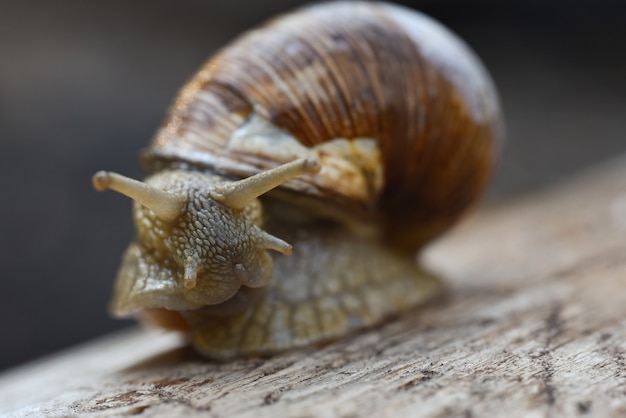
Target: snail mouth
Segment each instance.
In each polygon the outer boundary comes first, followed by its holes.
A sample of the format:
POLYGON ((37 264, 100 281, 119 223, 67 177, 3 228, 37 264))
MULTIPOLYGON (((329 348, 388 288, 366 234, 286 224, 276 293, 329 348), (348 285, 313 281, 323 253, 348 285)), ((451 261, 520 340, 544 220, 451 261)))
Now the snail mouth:
POLYGON ((190 329, 189 324, 179 312, 160 308, 148 309, 142 311, 137 314, 139 320, 144 324, 169 330, 184 331, 189 331, 190 329))
POLYGON ((173 293, 183 299, 184 308, 176 310, 198 309, 202 307, 220 304, 230 299, 239 291, 242 286, 241 282, 229 276, 219 276, 207 273, 208 274, 201 274, 197 276, 195 285, 191 288, 187 287, 188 283, 186 279, 183 279, 183 286, 179 285, 177 290, 173 293))
POLYGON ((199 309, 211 305, 216 305, 224 302, 233 297, 245 283, 240 279, 231 274, 217 275, 206 272, 201 272, 196 275, 196 285, 191 288, 185 287, 185 271, 171 269, 173 262, 165 262, 161 259, 157 259, 152 252, 148 250, 142 245, 135 242, 130 245, 125 254, 118 274, 110 307, 111 314, 116 317, 126 317, 146 309, 165 309, 173 311, 182 311, 199 309))
POLYGON ((192 312, 196 314, 223 317, 235 315, 243 313, 249 308, 259 303, 265 294, 266 288, 257 288, 241 287, 239 291, 234 296, 222 303, 216 305, 212 305, 201 308, 192 312))

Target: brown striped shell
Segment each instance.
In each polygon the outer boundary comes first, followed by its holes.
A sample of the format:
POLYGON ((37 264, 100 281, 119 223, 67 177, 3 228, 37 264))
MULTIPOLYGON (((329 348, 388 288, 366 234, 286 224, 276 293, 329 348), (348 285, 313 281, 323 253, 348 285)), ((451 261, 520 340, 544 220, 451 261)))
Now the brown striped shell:
POLYGON ((338 2, 307 7, 244 34, 209 60, 184 88, 172 107, 168 118, 145 156, 153 170, 167 162, 180 160, 236 177, 246 176, 291 160, 301 154, 313 153, 321 159, 325 169, 317 176, 295 180, 284 186, 305 195, 317 197, 356 216, 380 218, 391 237, 415 247, 444 230, 473 202, 484 188, 491 173, 496 145, 501 135, 499 107, 492 82, 476 57, 459 39, 433 20, 419 13, 397 6, 382 3, 338 2))

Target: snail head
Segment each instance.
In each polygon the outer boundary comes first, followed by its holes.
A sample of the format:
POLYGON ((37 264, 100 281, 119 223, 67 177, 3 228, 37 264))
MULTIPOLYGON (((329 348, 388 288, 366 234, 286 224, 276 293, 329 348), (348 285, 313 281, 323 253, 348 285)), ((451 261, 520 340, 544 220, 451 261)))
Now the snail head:
POLYGON ((133 248, 140 254, 133 258, 133 271, 138 269, 145 280, 158 281, 160 277, 169 276, 161 286, 155 286, 153 307, 179 310, 196 308, 221 303, 230 298, 243 286, 257 288, 267 285, 272 277, 272 259, 266 250, 273 250, 288 256, 292 251, 292 245, 262 230, 262 208, 258 197, 285 182, 303 174, 319 172, 321 166, 315 158, 302 158, 238 181, 228 181, 217 175, 194 171, 172 169, 158 173, 141 182, 115 173, 102 171, 94 174, 93 183, 97 190, 111 189, 134 199, 134 218, 138 239, 133 248), (159 292, 169 292, 177 296, 168 298, 168 306, 160 306, 159 292), (159 264, 152 274, 148 265, 159 264))

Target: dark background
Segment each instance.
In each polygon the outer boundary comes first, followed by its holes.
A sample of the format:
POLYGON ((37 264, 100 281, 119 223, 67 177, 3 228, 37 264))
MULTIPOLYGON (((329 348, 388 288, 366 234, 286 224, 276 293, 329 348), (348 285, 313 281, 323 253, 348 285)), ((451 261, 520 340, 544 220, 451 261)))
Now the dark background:
MULTIPOLYGON (((0 330, 0 368, 8 367, 128 325, 107 318, 106 306, 121 254, 132 237, 129 200, 113 194, 99 194, 90 189, 92 172, 104 168, 138 177, 137 151, 147 144, 178 88, 215 49, 238 33, 272 15, 301 3, 296 1, 182 1, 0 0, 0 330)), ((491 193, 492 199, 545 187, 626 151, 626 2, 602 0, 572 1, 515 1, 423 0, 409 3, 445 23, 463 37, 481 56, 498 84, 507 117, 508 141, 491 193)))

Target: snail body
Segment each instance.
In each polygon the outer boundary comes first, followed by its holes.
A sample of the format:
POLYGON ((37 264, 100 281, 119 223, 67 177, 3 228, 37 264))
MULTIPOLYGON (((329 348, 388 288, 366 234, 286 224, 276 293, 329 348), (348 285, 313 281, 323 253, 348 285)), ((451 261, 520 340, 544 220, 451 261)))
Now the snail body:
POLYGON ((188 331, 197 350, 210 357, 226 358, 238 355, 263 354, 331 339, 372 324, 433 297, 440 288, 438 280, 415 265, 415 252, 451 226, 476 200, 487 183, 502 130, 496 91, 482 65, 462 42, 436 22, 416 12, 386 3, 341 2, 310 6, 278 18, 243 35, 211 58, 181 91, 150 147, 141 154, 149 175, 144 184, 104 171, 93 178, 98 189, 112 188, 133 197, 137 239, 126 252, 117 279, 111 309, 116 316, 135 315, 161 326, 188 331))

